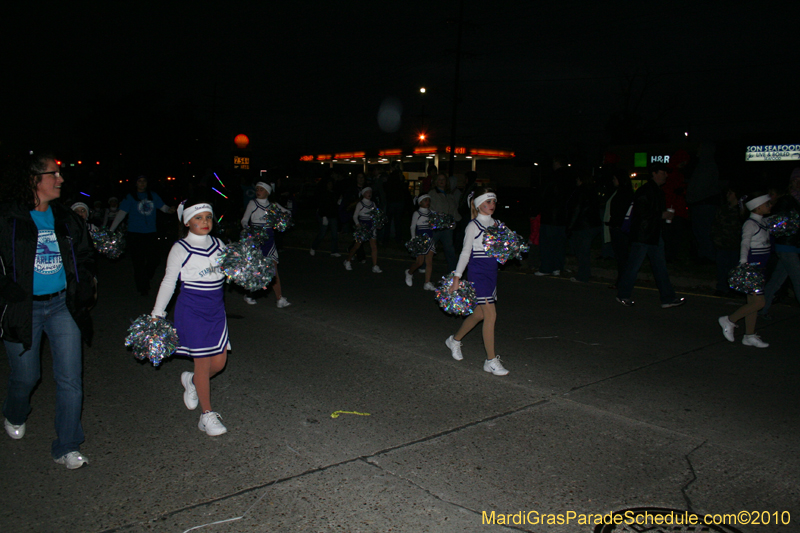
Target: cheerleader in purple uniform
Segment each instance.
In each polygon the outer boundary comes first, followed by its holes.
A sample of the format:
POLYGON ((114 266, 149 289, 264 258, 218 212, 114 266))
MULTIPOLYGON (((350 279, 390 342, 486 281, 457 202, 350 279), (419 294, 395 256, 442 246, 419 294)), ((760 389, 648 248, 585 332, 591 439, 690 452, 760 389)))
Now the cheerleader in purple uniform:
POLYGON ((421 254, 417 255, 416 259, 409 269, 405 271, 405 282, 410 288, 413 284, 413 273, 425 263, 425 283, 422 289, 433 291, 437 290, 431 282, 432 262, 435 251, 435 245, 433 241, 433 231, 430 227, 429 222, 431 197, 427 194, 423 194, 414 200, 420 207, 412 216, 410 231, 412 239, 418 235, 426 235, 431 239, 428 247, 421 254))
MULTIPOLYGON (((255 188, 256 198, 248 203, 241 221, 242 227, 246 229, 251 226, 257 227, 264 226, 266 222, 266 213, 271 204, 267 198, 274 189, 271 185, 264 182, 257 182, 255 188)), ((277 266, 278 260, 278 255, 273 228, 266 228, 269 237, 261 244, 261 251, 265 257, 274 259, 277 266)), ((289 307, 290 303, 282 294, 281 284, 276 265, 276 271, 272 284, 277 301, 277 308, 289 307)), ((257 302, 251 293, 244 295, 245 302, 254 306, 257 302)), ((276 202, 275 206, 282 211, 289 211, 276 202)))
MULTIPOLYGON (((771 241, 768 227, 763 220, 764 216, 769 215, 771 207, 769 194, 754 195, 752 200, 747 201, 745 205, 750 212, 750 216, 744 223, 742 229, 742 238, 740 250, 740 264, 747 263, 758 266, 761 270, 765 268, 771 252, 771 241)), ((745 334, 742 340, 742 345, 764 348, 770 346, 755 333, 755 329, 758 313, 765 305, 765 298, 762 292, 747 294, 747 303, 730 315, 720 317, 718 320, 726 340, 734 342, 734 329, 738 320, 745 318, 745 334)))
MULTIPOLYGON (((369 240, 373 265, 372 270, 374 274, 383 272, 377 264, 377 253, 376 230, 373 226, 373 220, 371 214, 376 206, 371 200, 372 194, 372 188, 366 187, 360 191, 362 198, 356 205, 353 218, 356 227, 363 226, 371 230, 371 236, 369 240)), ((344 263, 346 270, 352 270, 351 262, 352 258, 360 247, 362 243, 356 240, 344 263)))
POLYGON ((496 196, 491 188, 479 187, 470 198, 470 206, 472 217, 465 230, 464 243, 455 272, 450 292, 457 290, 460 285, 460 280, 465 269, 469 273, 467 279, 474 284, 478 305, 474 312, 466 318, 456 334, 449 337, 445 342, 455 360, 462 360, 461 346, 463 337, 473 329, 479 322, 483 321, 482 333, 487 357, 484 363, 484 371, 500 376, 508 374, 495 352, 494 332, 496 319, 495 302, 497 298, 496 292, 498 265, 496 258, 487 255, 484 248, 483 241, 486 228, 498 224, 492 216, 496 207, 496 196))
POLYGON ((212 410, 210 398, 210 379, 224 368, 230 347, 223 295, 223 285, 225 278, 218 265, 218 256, 226 247, 220 240, 209 235, 213 227, 213 209, 208 203, 187 202, 177 210, 179 218, 188 230, 186 236, 174 244, 168 257, 165 273, 151 317, 165 317, 165 310, 173 295, 177 279, 181 279, 181 290, 176 303, 174 324, 181 342, 175 353, 192 357, 194 361, 194 372, 182 372, 181 382, 185 389, 183 397, 186 407, 192 411, 200 403, 202 412, 198 425, 199 429, 211 436, 223 435, 227 430, 220 420, 220 415, 212 410))

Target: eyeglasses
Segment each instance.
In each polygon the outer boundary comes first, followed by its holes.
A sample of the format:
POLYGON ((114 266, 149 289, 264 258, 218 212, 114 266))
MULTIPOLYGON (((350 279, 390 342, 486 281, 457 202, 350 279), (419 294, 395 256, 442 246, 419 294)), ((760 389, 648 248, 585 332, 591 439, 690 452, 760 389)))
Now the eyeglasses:
POLYGON ((60 169, 56 171, 51 171, 38 173, 38 175, 46 175, 51 174, 55 176, 56 177, 64 177, 60 169))

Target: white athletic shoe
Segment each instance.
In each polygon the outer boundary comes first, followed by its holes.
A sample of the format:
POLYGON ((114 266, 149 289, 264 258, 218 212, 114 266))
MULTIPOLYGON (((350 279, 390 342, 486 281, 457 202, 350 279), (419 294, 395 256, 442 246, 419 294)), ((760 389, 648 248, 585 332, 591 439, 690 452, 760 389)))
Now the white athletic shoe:
POLYGON ((277 302, 277 307, 280 308, 284 308, 290 306, 291 304, 285 297, 281 297, 277 302))
POLYGON ((248 295, 245 295, 243 299, 244 299, 244 301, 250 305, 256 305, 257 303, 257 301, 253 298, 248 295))
POLYGON ((427 270, 423 267, 424 268, 419 268, 418 271, 419 273, 423 273, 423 275, 426 271, 427 270))
POLYGON ((208 412, 201 415, 198 425, 199 430, 203 431, 210 436, 216 436, 221 435, 227 432, 227 428, 222 424, 220 415, 216 412, 208 412))
POLYGON ((59 458, 55 459, 56 463, 65 465, 67 469, 73 470, 81 467, 89 462, 87 458, 78 451, 72 451, 59 458))
POLYGON ((485 360, 484 369, 486 372, 490 372, 495 375, 502 376, 507 375, 509 371, 505 369, 500 360, 499 355, 494 358, 485 360))
POLYGON ((429 282, 426 282, 423 287, 424 290, 429 291, 436 291, 436 288, 433 283, 429 282))
POLYGON ((18 440, 24 437, 26 428, 25 423, 20 425, 16 425, 12 424, 6 419, 4 424, 6 432, 13 439, 18 440))
POLYGON ((751 335, 744 335, 742 340, 742 344, 746 346, 750 346, 760 348, 766 348, 770 345, 759 338, 757 334, 751 335))
POLYGON ((193 373, 186 371, 181 374, 181 382, 185 390, 183 397, 186 407, 190 410, 194 410, 198 404, 198 398, 195 386, 193 383, 193 373))
POLYGON ((734 342, 734 330, 737 326, 727 316, 723 316, 718 319, 719 324, 722 328, 724 337, 730 342, 734 342))
POLYGON ((375 273, 382 273, 382 271, 378 265, 374 265, 372 268, 372 272, 375 273))
POLYGON ((351 271, 352 269, 351 262, 347 260, 344 261, 344 266, 346 270, 351 271))
POLYGON ((410 271, 406 270, 405 271, 405 282, 408 287, 412 287, 413 285, 413 275, 408 272, 410 271))
POLYGON ((455 340, 453 335, 452 335, 446 339, 445 343, 447 347, 451 350, 451 354, 454 359, 458 361, 462 360, 463 356, 461 352, 462 342, 455 340))
POLYGON ((309 252, 311 256, 315 256, 315 252, 316 253, 314 249, 313 248, 309 250, 309 252))

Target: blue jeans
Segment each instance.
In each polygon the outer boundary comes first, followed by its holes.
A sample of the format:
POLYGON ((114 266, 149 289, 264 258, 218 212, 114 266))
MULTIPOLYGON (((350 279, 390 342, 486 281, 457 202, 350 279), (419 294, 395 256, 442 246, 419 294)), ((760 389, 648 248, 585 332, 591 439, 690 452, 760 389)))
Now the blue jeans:
POLYGON ((775 294, 785 282, 787 277, 791 279, 796 297, 800 303, 800 255, 793 252, 777 252, 778 262, 771 277, 764 290, 765 305, 759 313, 762 316, 767 314, 775 294))
POLYGON ((665 260, 663 239, 659 239, 659 245, 651 245, 637 242, 631 243, 628 259, 625 269, 618 285, 618 292, 617 297, 621 299, 630 299, 640 269, 645 257, 649 257, 650 262, 656 284, 660 293, 660 299, 662 304, 674 302, 677 298, 675 291, 669 279, 665 260))
POLYGON ((578 271, 576 277, 577 281, 588 282, 591 276, 591 248, 593 240, 601 233, 602 227, 598 226, 596 227, 573 231, 571 239, 574 252, 578 261, 578 271))
POLYGON ((449 273, 455 271, 457 265, 457 261, 454 249, 453 238, 454 230, 450 229, 438 230, 433 231, 433 243, 441 242, 444 250, 445 258, 448 264, 449 273))
POLYGON ((543 224, 540 228, 540 246, 541 264, 539 270, 544 273, 549 273, 564 270, 566 247, 566 226, 561 226, 547 225, 543 224))
POLYGON ((56 383, 56 397, 55 426, 57 438, 52 444, 51 453, 55 460, 72 451, 78 451, 84 437, 81 421, 82 399, 82 367, 81 334, 66 306, 66 298, 64 294, 48 301, 34 301, 32 317, 32 344, 30 350, 25 350, 22 344, 4 341, 10 367, 8 394, 3 406, 3 414, 11 424, 18 425, 25 423, 31 411, 30 401, 31 395, 41 376, 40 347, 43 332, 47 334, 52 354, 54 379, 56 383))
POLYGON ((330 230, 331 234, 331 253, 338 253, 338 217, 327 217, 327 224, 323 224, 323 218, 318 216, 319 231, 312 244, 311 249, 316 250, 321 243, 327 231, 330 230))

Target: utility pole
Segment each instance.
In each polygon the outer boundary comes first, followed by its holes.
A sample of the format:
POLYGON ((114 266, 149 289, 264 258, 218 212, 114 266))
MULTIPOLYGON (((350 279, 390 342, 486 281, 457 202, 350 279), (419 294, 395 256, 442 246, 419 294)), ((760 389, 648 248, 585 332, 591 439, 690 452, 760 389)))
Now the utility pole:
POLYGON ((463 24, 464 0, 461 0, 459 9, 457 46, 456 51, 456 63, 454 83, 453 101, 451 131, 451 139, 449 165, 449 175, 453 177, 455 168, 454 161, 456 149, 457 108, 459 96, 460 67, 463 24))

